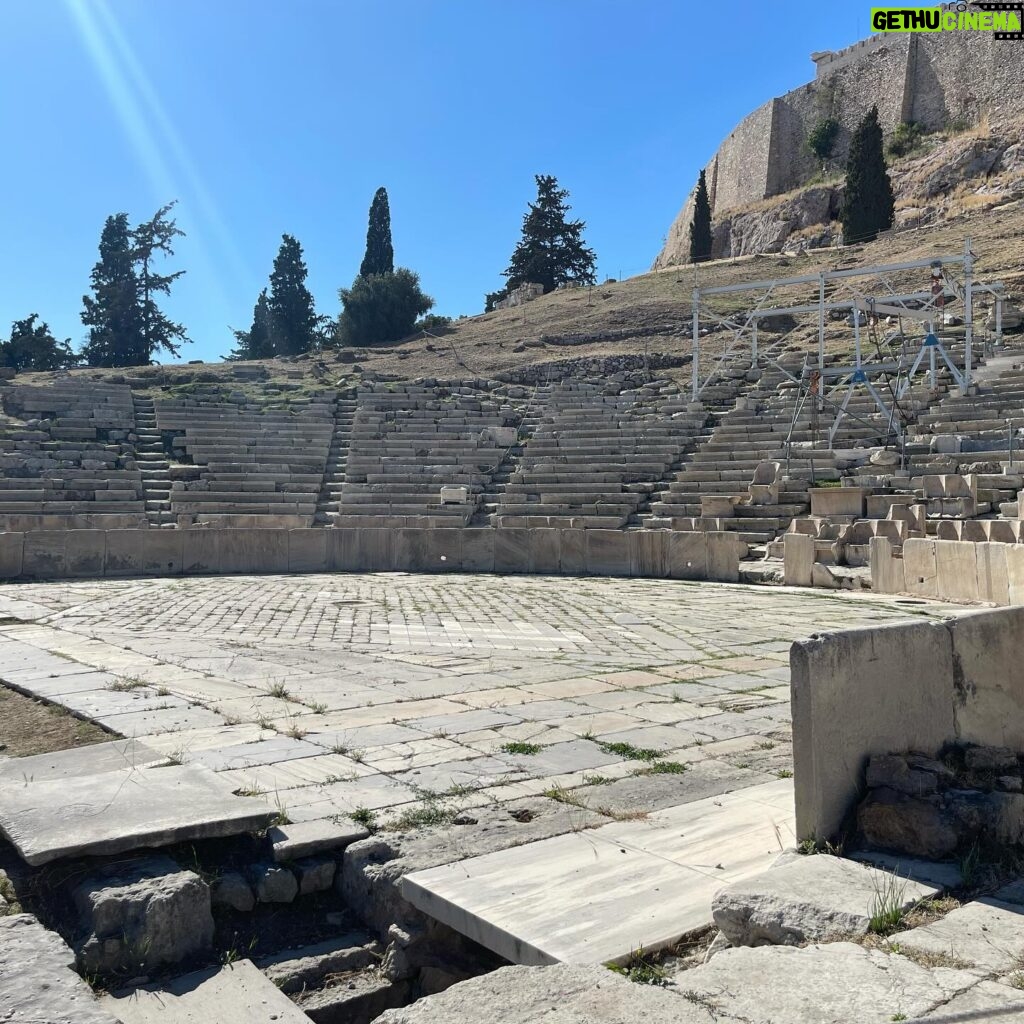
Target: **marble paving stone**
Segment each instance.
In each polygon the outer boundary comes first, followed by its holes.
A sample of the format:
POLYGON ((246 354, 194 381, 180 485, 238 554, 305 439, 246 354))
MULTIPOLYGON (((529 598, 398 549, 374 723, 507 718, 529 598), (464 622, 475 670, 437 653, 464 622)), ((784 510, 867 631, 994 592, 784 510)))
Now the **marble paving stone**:
POLYGON ((285 736, 270 734, 268 738, 252 743, 233 745, 199 751, 191 754, 190 762, 218 771, 274 764, 288 760, 320 756, 326 752, 323 747, 314 743, 285 736))
POLYGON ((141 768, 166 762, 166 756, 136 740, 129 739, 90 745, 82 747, 0 761, 0 784, 7 782, 24 784, 30 782, 93 775, 133 768, 141 768))
POLYGON ((419 729, 419 719, 410 719, 400 724, 384 724, 343 729, 313 730, 306 734, 309 741, 319 744, 321 747, 363 751, 390 746, 394 744, 417 741, 425 737, 419 729))
POLYGON ((516 963, 532 965, 560 962, 582 964, 624 960, 639 946, 654 951, 711 922, 711 899, 722 884, 765 870, 778 855, 780 846, 767 843, 768 836, 794 827, 793 811, 774 807, 785 791, 772 782, 756 797, 744 800, 714 797, 653 814, 642 832, 621 822, 467 860, 405 876, 402 894, 420 910, 516 963), (708 864, 704 844, 713 835, 729 849, 727 868, 708 864), (702 845, 691 853, 690 827, 702 845))
POLYGON ((488 709, 478 709, 454 714, 434 716, 415 720, 412 724, 422 733, 455 736, 465 733, 515 724, 520 719, 514 715, 488 709))
POLYGON ((694 721, 682 726, 657 725, 636 727, 616 732, 601 734, 599 738, 604 742, 613 743, 627 743, 639 748, 656 750, 665 753, 694 745, 704 738, 699 729, 702 722, 694 721))
POLYGON ((368 837, 369 833, 365 827, 350 820, 329 821, 321 820, 271 827, 266 835, 272 845, 274 860, 279 863, 296 860, 300 858, 330 851, 336 854, 352 843, 368 837))
POLYGON ((185 730, 215 727, 224 723, 223 717, 200 707, 185 706, 181 708, 124 713, 115 715, 97 715, 95 721, 114 732, 123 736, 138 737, 147 737, 162 733, 175 733, 185 730))
POLYGON ((124 1024, 263 1024, 307 1024, 310 1018, 249 960, 241 960, 220 968, 211 968, 170 980, 157 987, 151 986, 104 997, 102 1001, 103 1008, 115 1016, 124 1024))
POLYGON ((275 812, 263 801, 235 797, 213 772, 195 765, 131 769, 5 786, 0 797, 0 832, 13 844, 22 858, 34 867, 59 859, 89 855, 106 855, 193 839, 234 835, 266 828, 275 812))

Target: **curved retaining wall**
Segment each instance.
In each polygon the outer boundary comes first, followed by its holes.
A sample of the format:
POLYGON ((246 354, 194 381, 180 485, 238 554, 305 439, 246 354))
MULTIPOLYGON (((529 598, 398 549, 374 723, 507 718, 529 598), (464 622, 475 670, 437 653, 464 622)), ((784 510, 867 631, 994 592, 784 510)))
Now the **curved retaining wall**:
POLYGON ((462 529, 410 528, 111 530, 74 530, 0 534, 0 580, 39 580, 116 577, 397 571, 442 572, 523 573, 664 578, 737 582, 739 561, 747 548, 731 533, 693 533, 667 530, 497 529, 487 527, 462 529))

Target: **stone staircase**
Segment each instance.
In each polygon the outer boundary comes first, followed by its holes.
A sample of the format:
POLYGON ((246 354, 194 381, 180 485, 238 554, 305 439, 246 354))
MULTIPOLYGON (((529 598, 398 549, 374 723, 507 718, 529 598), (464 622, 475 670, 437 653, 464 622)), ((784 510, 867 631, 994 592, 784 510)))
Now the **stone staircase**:
POLYGON ((157 423, 153 399, 135 394, 133 397, 137 438, 136 445, 136 456, 141 476, 146 516, 151 527, 172 527, 175 522, 170 503, 171 479, 170 464, 157 423))
POLYGON ((342 490, 346 475, 353 425, 357 408, 357 401, 353 398, 339 398, 336 408, 334 425, 323 478, 323 482, 317 501, 314 523, 320 525, 327 525, 335 522, 339 514, 342 490))

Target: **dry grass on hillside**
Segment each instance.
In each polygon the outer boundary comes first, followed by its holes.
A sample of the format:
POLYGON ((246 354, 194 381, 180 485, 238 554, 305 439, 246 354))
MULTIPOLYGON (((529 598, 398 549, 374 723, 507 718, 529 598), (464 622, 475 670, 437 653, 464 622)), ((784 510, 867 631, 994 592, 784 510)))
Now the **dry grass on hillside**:
MULTIPOLYGON (((866 245, 808 252, 799 256, 767 255, 715 261, 695 267, 673 267, 610 284, 552 293, 524 306, 458 320, 442 337, 420 337, 396 345, 358 351, 358 365, 365 370, 406 378, 431 377, 446 379, 492 376, 525 366, 566 360, 647 353, 690 354, 691 296, 695 278, 705 287, 755 280, 816 274, 819 270, 893 263, 962 252, 965 236, 972 236, 979 277, 988 280, 1002 279, 1019 303, 1024 297, 1024 201, 983 212, 969 212, 946 223, 906 229, 866 245), (556 341, 559 335, 614 333, 614 339, 569 345, 556 341)), ((303 379, 309 383, 331 384, 358 379, 351 364, 338 362, 335 352, 293 363, 271 360, 266 362, 272 380, 303 379)), ((818 289, 813 285, 777 291, 770 304, 777 305, 815 301, 818 289)), ((169 367, 163 376, 200 372, 230 378, 233 364, 169 367)), ((742 312, 758 296, 725 296, 708 303, 718 311, 742 312)), ((840 322, 829 325, 828 346, 832 350, 849 349, 853 339, 840 322)), ((898 276, 897 286, 913 292, 928 287, 927 272, 916 271, 898 276)), ((788 346, 814 345, 817 331, 810 320, 787 338, 788 346)), ((728 336, 723 332, 706 339, 702 351, 707 361, 722 350, 728 336)), ((119 371, 77 370, 74 375, 100 378, 119 371)), ((682 367, 669 373, 683 379, 689 371, 682 367)), ((44 378, 49 375, 26 375, 25 379, 44 378)))

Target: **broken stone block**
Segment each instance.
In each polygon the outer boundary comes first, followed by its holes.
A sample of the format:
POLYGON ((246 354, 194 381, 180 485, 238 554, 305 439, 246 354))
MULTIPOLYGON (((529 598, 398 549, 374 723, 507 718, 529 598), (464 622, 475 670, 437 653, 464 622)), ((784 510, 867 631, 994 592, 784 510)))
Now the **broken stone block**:
POLYGON ((871 789, 887 787, 898 792, 914 796, 922 796, 936 791, 938 787, 938 776, 936 772, 911 767, 906 757, 895 755, 872 756, 869 762, 866 775, 867 786, 871 789))
POLYGON ((293 873, 285 867, 267 864, 255 866, 252 870, 252 879, 258 901, 265 903, 289 903, 293 901, 298 893, 298 883, 293 873))
POLYGON ((332 886, 337 866, 334 858, 325 856, 304 858, 293 863, 292 867, 298 877, 299 894, 302 895, 329 890, 332 886))
POLYGON ((934 859, 942 859, 951 855, 959 845, 957 832, 953 818, 936 805, 889 788, 880 788, 871 792, 858 808, 857 824, 869 846, 934 859))
POLYGON ((182 870, 171 858, 157 855, 103 869, 76 886, 72 895, 80 917, 80 938, 75 947, 82 968, 87 971, 108 974, 126 970, 150 970, 158 966, 175 964, 211 948, 214 928, 209 887, 194 873, 182 870))
POLYGON ((965 766, 969 769, 977 771, 1004 771, 1008 769, 1016 769, 1018 765, 1018 760, 1015 752, 1007 748, 983 746, 966 747, 964 752, 965 766))
POLYGON ((0 917, 0 1019, 11 1024, 115 1024, 115 1019, 96 1003, 87 985, 73 970, 74 955, 59 935, 46 929, 29 913, 0 917))
POLYGON ((244 877, 238 872, 228 872, 220 877, 214 884, 211 891, 211 897, 214 904, 226 905, 240 912, 249 912, 254 908, 256 900, 251 887, 244 877))
POLYGON ((733 946, 793 945, 867 934, 872 916, 877 910, 882 894, 898 894, 900 904, 905 907, 937 893, 939 888, 917 882, 849 860, 827 855, 789 856, 765 872, 727 887, 715 896, 712 907, 715 924, 733 946))

